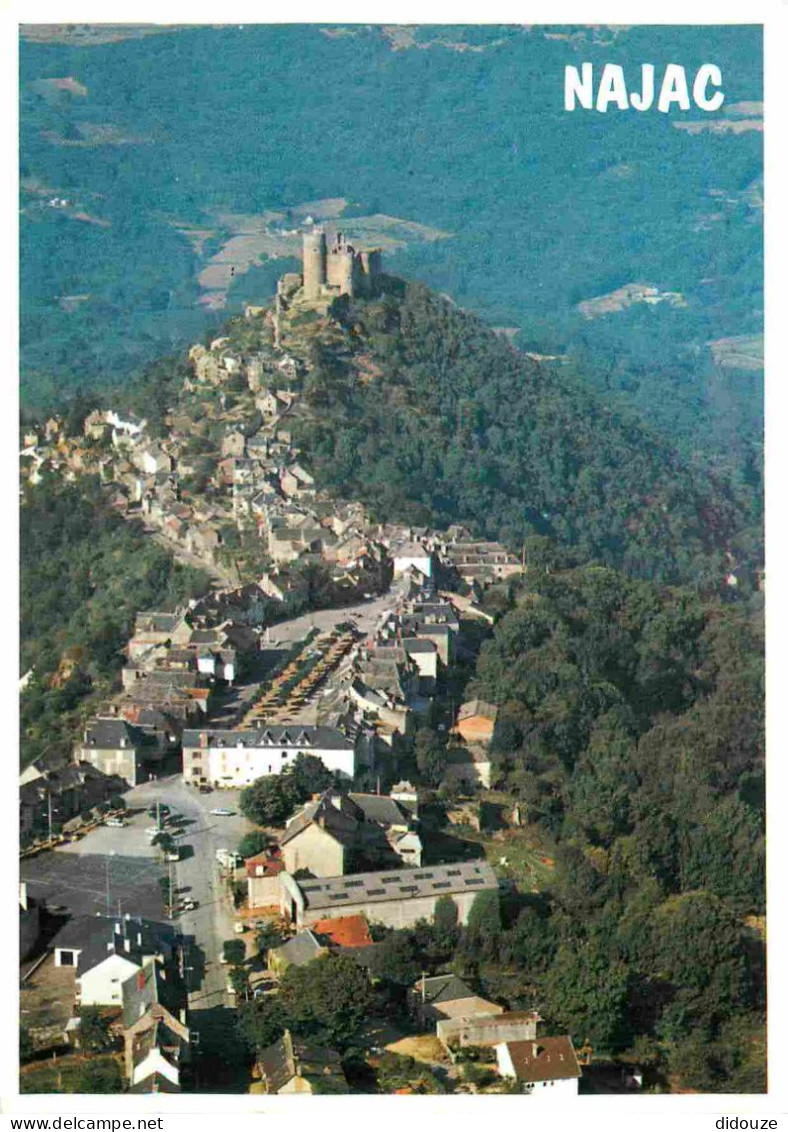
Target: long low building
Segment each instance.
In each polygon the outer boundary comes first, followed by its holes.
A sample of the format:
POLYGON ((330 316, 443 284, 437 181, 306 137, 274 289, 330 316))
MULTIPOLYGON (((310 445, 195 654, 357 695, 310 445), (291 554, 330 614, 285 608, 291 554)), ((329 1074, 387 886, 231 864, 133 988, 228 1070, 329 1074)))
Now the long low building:
POLYGON ((297 880, 287 872, 280 873, 281 897, 280 912, 301 927, 329 917, 362 914, 371 922, 397 928, 412 927, 419 919, 432 919, 437 899, 449 895, 457 905, 459 922, 465 924, 478 892, 498 891, 498 883, 494 872, 484 860, 446 865, 438 865, 416 869, 403 869, 326 878, 297 880))
POLYGON ((270 725, 251 730, 185 730, 183 734, 183 777, 187 784, 232 788, 245 787, 261 777, 278 774, 292 765, 300 753, 317 756, 328 769, 352 780, 355 774, 355 744, 336 728, 294 725, 286 726, 270 725))

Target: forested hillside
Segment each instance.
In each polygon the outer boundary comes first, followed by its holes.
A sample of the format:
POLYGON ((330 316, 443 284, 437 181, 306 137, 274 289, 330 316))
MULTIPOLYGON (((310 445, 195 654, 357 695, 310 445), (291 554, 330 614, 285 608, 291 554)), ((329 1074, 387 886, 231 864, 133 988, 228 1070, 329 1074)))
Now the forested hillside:
POLYGON ((441 526, 460 521, 517 549, 528 534, 539 533, 576 548, 582 556, 615 566, 634 576, 720 588, 732 569, 750 583, 761 558, 757 510, 723 476, 684 461, 675 450, 633 414, 609 406, 567 374, 540 365, 514 350, 479 319, 419 285, 393 283, 383 301, 350 305, 344 312, 345 338, 338 345, 316 344, 305 394, 313 413, 298 433, 319 478, 342 495, 359 497, 381 516, 441 526))
POLYGON ((763 1088, 762 1049, 758 1051, 763 971, 759 940, 748 919, 764 910, 763 626, 759 604, 734 609, 700 600, 693 592, 629 580, 614 571, 593 566, 566 568, 544 543, 535 547, 524 589, 482 650, 470 691, 502 705, 493 755, 500 781, 521 800, 524 818, 542 828, 557 843, 555 880, 547 899, 525 915, 514 938, 520 964, 534 976, 553 1021, 600 1048, 634 1047, 666 1061, 689 1088, 754 1092, 763 1088))
POLYGON ((20 514, 20 671, 33 673, 21 697, 21 761, 23 766, 45 753, 71 754, 80 714, 108 692, 118 676, 124 646, 139 608, 171 608, 203 590, 207 580, 200 572, 181 566, 138 527, 128 523, 109 509, 97 483, 86 477, 77 484, 62 483, 50 474, 37 486, 26 486, 20 514))

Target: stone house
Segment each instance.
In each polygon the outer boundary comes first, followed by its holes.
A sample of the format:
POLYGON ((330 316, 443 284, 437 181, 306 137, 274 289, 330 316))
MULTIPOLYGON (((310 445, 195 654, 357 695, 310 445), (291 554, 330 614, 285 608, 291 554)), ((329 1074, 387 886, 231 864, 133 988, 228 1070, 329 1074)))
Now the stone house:
POLYGON ((247 885, 247 901, 249 908, 278 907, 280 900, 279 874, 284 871, 285 865, 280 855, 275 855, 269 852, 264 852, 246 859, 245 866, 247 885))
POLYGON ((155 960, 140 968, 122 983, 122 1015, 125 1073, 131 1093, 180 1092, 182 1087, 182 1067, 191 1063, 191 1035, 187 1024, 186 993, 184 985, 174 970, 168 971, 161 962, 155 960))
POLYGON ((489 744, 493 738, 498 711, 497 706, 478 699, 461 704, 453 730, 467 743, 474 744, 489 744))
POLYGON ((106 775, 122 779, 131 787, 144 780, 149 765, 159 765, 163 753, 161 745, 155 737, 121 718, 111 717, 97 717, 90 721, 84 731, 82 744, 75 750, 74 761, 78 763, 88 763, 106 775))

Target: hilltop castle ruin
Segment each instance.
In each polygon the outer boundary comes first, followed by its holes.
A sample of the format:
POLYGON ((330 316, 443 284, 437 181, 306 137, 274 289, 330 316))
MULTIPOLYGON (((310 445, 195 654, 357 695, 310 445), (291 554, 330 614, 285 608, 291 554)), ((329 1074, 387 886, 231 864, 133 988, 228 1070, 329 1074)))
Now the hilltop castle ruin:
POLYGON ((280 347, 282 338, 282 317, 289 309, 304 306, 327 313, 332 302, 339 297, 371 296, 377 293, 382 275, 382 255, 379 249, 356 251, 342 232, 338 232, 328 240, 323 227, 316 227, 302 234, 302 274, 287 272, 278 281, 273 314, 274 344, 280 347))
POLYGON ((381 274, 382 266, 381 253, 378 249, 358 252, 348 242, 344 234, 339 232, 328 242, 323 228, 319 227, 303 233, 303 298, 309 301, 346 295, 350 297, 374 293, 376 277, 381 274))

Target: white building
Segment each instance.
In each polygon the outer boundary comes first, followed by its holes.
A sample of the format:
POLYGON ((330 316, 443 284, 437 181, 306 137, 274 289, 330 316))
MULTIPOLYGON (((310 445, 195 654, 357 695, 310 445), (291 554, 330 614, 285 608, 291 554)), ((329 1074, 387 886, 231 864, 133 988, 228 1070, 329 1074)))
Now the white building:
POLYGON ((581 1071, 571 1039, 568 1035, 554 1037, 545 1037, 527 1041, 513 1041, 503 1042, 495 1045, 498 1070, 502 1076, 517 1079, 525 1093, 542 1100, 558 1100, 577 1095, 581 1071))
POLYGON ((396 577, 406 572, 410 567, 414 567, 418 570, 427 578, 432 577, 432 555, 423 544, 414 542, 392 548, 393 568, 394 576, 396 577))
POLYGON ((299 754, 315 755, 327 768, 352 781, 356 769, 355 746, 342 732, 334 728, 296 725, 284 726, 269 725, 254 730, 238 731, 228 730, 206 731, 186 730, 183 734, 183 776, 186 784, 233 788, 246 787, 260 777, 278 774, 292 766, 299 754))
POLYGON ((53 939, 55 967, 72 967, 76 969, 76 1000, 82 1005, 122 1006, 123 983, 146 966, 156 961, 167 961, 173 953, 174 935, 171 927, 132 917, 82 916, 67 923, 53 939))

